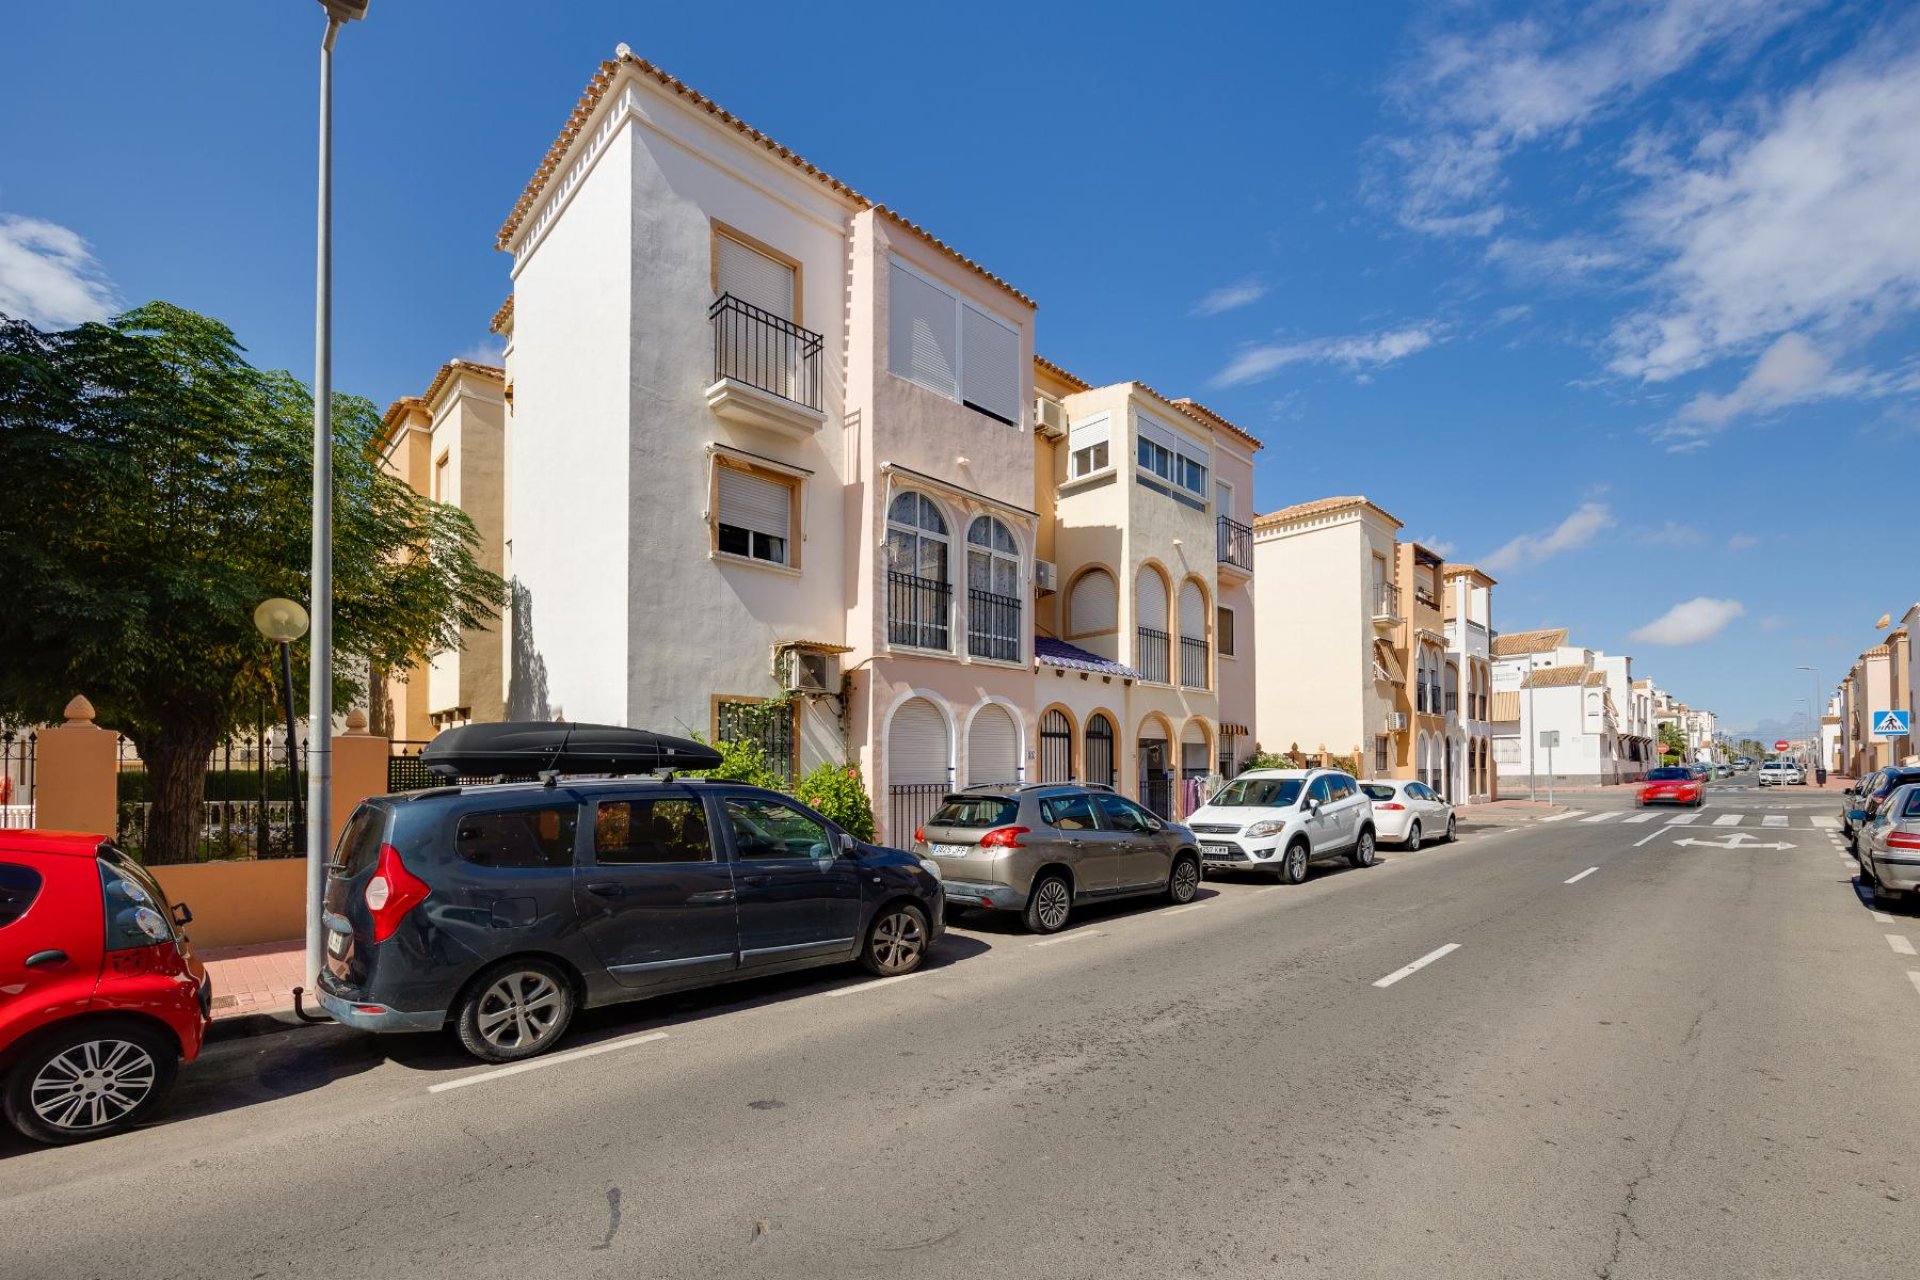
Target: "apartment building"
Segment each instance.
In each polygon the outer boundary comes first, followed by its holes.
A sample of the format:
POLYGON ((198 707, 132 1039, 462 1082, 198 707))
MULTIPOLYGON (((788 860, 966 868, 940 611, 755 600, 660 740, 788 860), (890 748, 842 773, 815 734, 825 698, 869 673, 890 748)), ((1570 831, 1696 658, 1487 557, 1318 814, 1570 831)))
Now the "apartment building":
POLYGON ((1612 658, 1602 652, 1568 643, 1568 629, 1554 628, 1501 635, 1493 641, 1494 726, 1495 756, 1501 778, 1518 787, 1557 785, 1608 785, 1630 781, 1637 775, 1628 732, 1630 724, 1614 689, 1631 687, 1629 660, 1612 658))
POLYGON ((1443 619, 1448 673, 1447 726, 1450 776, 1457 781, 1451 794, 1467 803, 1495 799, 1499 785, 1494 768, 1492 732, 1491 599, 1496 580, 1470 564, 1448 564, 1443 571, 1443 619))
MULTIPOLYGON (((461 508, 473 522, 479 538, 477 558, 483 568, 504 573, 506 513, 506 394, 503 368, 457 359, 442 365, 423 394, 395 400, 383 416, 381 433, 373 442, 383 466, 420 494, 461 508)), ((373 729, 401 741, 425 741, 448 726, 503 719, 507 694, 503 627, 487 626, 463 630, 461 647, 434 655, 410 671, 381 673, 370 719, 373 729)))
POLYGON ((1911 737, 1885 738, 1873 733, 1877 712, 1912 708, 1912 650, 1905 625, 1893 627, 1885 642, 1863 652, 1840 685, 1842 704, 1840 713, 1844 771, 1856 777, 1905 760, 1913 751, 1911 737))

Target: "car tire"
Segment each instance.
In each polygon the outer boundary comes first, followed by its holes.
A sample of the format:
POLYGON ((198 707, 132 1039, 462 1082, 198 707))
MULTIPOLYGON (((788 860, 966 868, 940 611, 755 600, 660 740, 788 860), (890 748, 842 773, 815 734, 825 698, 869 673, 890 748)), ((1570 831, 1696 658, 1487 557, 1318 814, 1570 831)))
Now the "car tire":
POLYGON ((1457 825, 1455 815, 1449 814, 1443 839, 1443 843, 1453 843, 1457 838, 1457 825))
POLYGON ((166 1033, 138 1022, 102 1019, 56 1029, 36 1040, 10 1065, 4 1096, 5 1116, 24 1137, 49 1145, 63 1145, 119 1133, 141 1122, 169 1091, 178 1070, 179 1047, 166 1033))
POLYGON ((1310 845, 1303 839, 1297 839, 1288 846, 1277 870, 1279 882, 1297 886, 1306 880, 1311 859, 1310 845))
POLYGON ((1403 846, 1407 852, 1417 852, 1421 847, 1422 834, 1420 821, 1413 821, 1403 842, 1403 846))
POLYGON ((861 952, 861 963, 869 972, 882 977, 903 976, 918 969, 923 961, 930 945, 928 920, 924 911, 915 903, 893 903, 876 914, 861 952))
POLYGON ((1355 845, 1349 856, 1351 865, 1356 868, 1365 868, 1375 865, 1377 861, 1377 846, 1375 833, 1370 827, 1362 830, 1356 838, 1355 845))
POLYGON ((576 1008, 574 989, 566 976, 548 962, 528 959, 505 962, 485 972, 471 984, 457 1011, 454 1028, 461 1045, 473 1056, 488 1063, 508 1063, 534 1057, 551 1049, 564 1035, 576 1008))
POLYGON ((1042 874, 1033 884, 1022 916, 1028 931, 1045 934, 1057 932, 1067 924, 1071 914, 1072 891, 1065 877, 1057 873, 1042 874))
POLYGON ((1191 855, 1183 854, 1177 856, 1170 870, 1165 895, 1169 902, 1176 905, 1184 905, 1193 901, 1197 893, 1202 876, 1202 872, 1198 859, 1191 855))

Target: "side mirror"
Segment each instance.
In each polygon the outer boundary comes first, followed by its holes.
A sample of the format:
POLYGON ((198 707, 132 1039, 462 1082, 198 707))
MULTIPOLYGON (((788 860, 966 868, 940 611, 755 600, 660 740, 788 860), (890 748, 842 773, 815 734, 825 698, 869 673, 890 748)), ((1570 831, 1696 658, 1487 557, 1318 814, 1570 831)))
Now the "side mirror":
POLYGON ((1305 808, 1308 813, 1317 813, 1321 806, 1321 802, 1318 797, 1309 796, 1304 803, 1305 808))
POLYGON ((1165 829, 1166 823, 1156 818, 1148 819, 1147 829, 1152 832, 1159 832, 1165 829))
POLYGON ((837 846, 840 857, 857 857, 859 850, 858 842, 849 834, 842 832, 837 834, 837 846))

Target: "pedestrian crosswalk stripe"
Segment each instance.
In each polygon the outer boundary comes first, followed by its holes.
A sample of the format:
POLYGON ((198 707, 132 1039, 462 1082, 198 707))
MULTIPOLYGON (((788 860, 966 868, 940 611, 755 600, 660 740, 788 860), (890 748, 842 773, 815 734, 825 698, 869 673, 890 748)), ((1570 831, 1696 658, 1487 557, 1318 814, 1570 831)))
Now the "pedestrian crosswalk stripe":
POLYGON ((1620 815, 1618 811, 1603 811, 1581 819, 1585 824, 1606 822, 1620 815))
POLYGON ((1666 826, 1682 826, 1689 825, 1697 821, 1701 815, 1697 813, 1688 813, 1674 816, 1667 821, 1666 826))
POLYGON ((1768 828, 1784 828, 1790 826, 1789 819, 1786 815, 1763 815, 1762 820, 1762 826, 1768 828))
POLYGON ((1830 816, 1823 815, 1812 817, 1810 820, 1813 826, 1817 829, 1839 830, 1840 825, 1840 819, 1830 816))
POLYGON ((1581 816, 1585 811, 1579 810, 1571 810, 1564 813, 1549 816, 1541 819, 1543 823, 1557 822, 1581 816))
POLYGON ((1744 815, 1733 813, 1718 815, 1714 820, 1713 825, 1717 827, 1727 827, 1740 825, 1744 815))
POLYGON ((1651 811, 1644 811, 1627 816, 1624 824, 1638 824, 1650 822, 1659 815, 1651 811))

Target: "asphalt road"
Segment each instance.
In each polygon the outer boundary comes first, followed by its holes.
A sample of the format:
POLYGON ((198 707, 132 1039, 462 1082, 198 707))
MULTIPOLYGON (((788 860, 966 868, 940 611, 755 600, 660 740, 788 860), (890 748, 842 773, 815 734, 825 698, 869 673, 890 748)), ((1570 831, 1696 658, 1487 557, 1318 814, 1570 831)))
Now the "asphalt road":
POLYGON ((1470 834, 1366 870, 1320 870, 1301 888, 1209 880, 1198 906, 1110 909, 1046 941, 994 924, 960 930, 927 972, 883 985, 837 970, 591 1016, 568 1047, 603 1050, 508 1076, 490 1075, 434 1037, 374 1039, 328 1027, 218 1045, 189 1072, 168 1111, 139 1133, 67 1150, 0 1145, 0 1275, 11 1277, 868 1277, 1885 1277, 1916 1274, 1920 1139, 1920 979, 1887 936, 1920 939, 1920 917, 1874 918, 1827 830, 1832 796, 1717 786, 1702 816, 1685 826, 1621 811, 1626 796, 1568 798, 1582 812, 1551 823, 1470 834))

